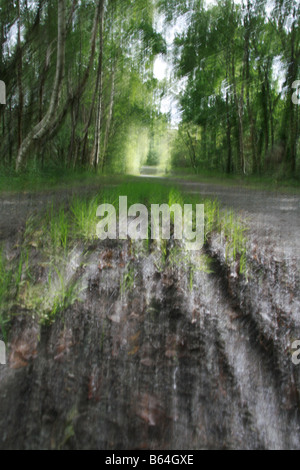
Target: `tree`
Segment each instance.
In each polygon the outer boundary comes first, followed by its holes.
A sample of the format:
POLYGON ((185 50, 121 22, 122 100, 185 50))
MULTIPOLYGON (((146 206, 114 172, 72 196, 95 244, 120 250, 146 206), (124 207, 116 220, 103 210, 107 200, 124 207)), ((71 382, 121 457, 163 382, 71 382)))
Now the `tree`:
POLYGON ((20 146, 16 162, 16 169, 19 170, 23 162, 25 156, 33 142, 36 140, 42 139, 51 128, 56 111, 59 104, 60 94, 64 75, 65 61, 65 52, 66 30, 66 7, 65 0, 58 0, 58 18, 57 25, 58 23, 57 44, 57 58, 55 79, 48 110, 44 117, 30 132, 20 146))

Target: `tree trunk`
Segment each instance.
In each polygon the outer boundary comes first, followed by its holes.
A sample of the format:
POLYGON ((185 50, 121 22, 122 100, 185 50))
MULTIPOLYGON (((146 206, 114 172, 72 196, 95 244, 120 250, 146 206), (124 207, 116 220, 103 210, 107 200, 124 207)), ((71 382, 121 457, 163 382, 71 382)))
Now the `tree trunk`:
POLYGON ((195 173, 197 174, 197 159, 195 150, 192 137, 191 136, 188 130, 187 129, 187 134, 189 141, 189 145, 190 153, 189 151, 191 163, 193 168, 194 168, 195 173))
POLYGON ((54 116, 57 110, 64 75, 65 61, 66 22, 65 21, 65 0, 58 0, 58 27, 57 50, 57 56, 56 73, 52 93, 48 110, 45 116, 33 129, 27 136, 23 142, 19 150, 16 162, 16 168, 17 172, 21 168, 24 158, 34 141, 38 140, 45 136, 49 130, 54 116))
POLYGON ((247 16, 245 17, 244 24, 246 30, 245 37, 245 52, 244 56, 245 60, 246 78, 246 100, 249 120, 250 122, 250 139, 251 143, 252 163, 252 170, 255 174, 258 170, 257 158, 256 145, 256 132, 253 115, 253 112, 250 100, 250 39, 252 23, 250 4, 248 0, 247 3, 247 16))
POLYGON ((82 78, 79 82, 75 90, 76 91, 70 91, 60 112, 56 117, 51 126, 48 137, 51 138, 53 137, 60 127, 66 116, 68 112, 70 107, 75 101, 79 101, 85 90, 85 88, 89 78, 91 69, 93 65, 94 59, 96 42, 97 30, 99 19, 101 0, 100 0, 96 7, 93 25, 90 42, 91 44, 91 48, 89 60, 88 65, 82 78))
POLYGON ((95 130, 94 141, 94 145, 91 154, 90 162, 90 166, 97 169, 100 160, 101 140, 102 112, 102 106, 103 84, 103 48, 104 40, 103 42, 104 22, 104 0, 100 0, 100 25, 99 29, 100 43, 99 47, 98 70, 98 78, 97 78, 99 82, 98 99, 97 113, 95 130))
POLYGON ((43 101, 44 87, 46 80, 47 74, 50 67, 51 47, 52 44, 50 44, 47 49, 44 67, 41 76, 39 90, 39 119, 41 122, 43 115, 43 101))
POLYGON ((243 85, 242 90, 240 96, 238 96, 236 84, 235 72, 235 68, 234 53, 232 56, 232 79, 234 95, 234 101, 237 115, 238 119, 238 153, 240 165, 241 172, 245 174, 244 146, 243 137, 243 85))
POLYGON ((105 135, 102 153, 101 171, 103 172, 105 164, 106 158, 106 154, 111 125, 112 118, 113 112, 114 101, 115 91, 115 64, 113 64, 112 68, 111 83, 111 87, 110 100, 108 114, 106 124, 105 135))
POLYGON ((289 151, 289 165, 293 174, 296 170, 296 158, 297 150, 296 145, 297 141, 296 122, 296 106, 293 102, 291 97, 293 91, 292 86, 297 77, 297 62, 295 54, 295 40, 296 32, 295 28, 296 18, 296 10, 294 7, 293 14, 293 23, 291 33, 291 54, 289 68, 288 72, 289 74, 289 95, 290 117, 290 128, 289 151))
POLYGON ((21 21, 20 4, 20 0, 17 1, 18 21, 17 47, 18 62, 17 73, 18 93, 19 97, 18 110, 18 150, 20 149, 22 142, 22 134, 23 112, 23 106, 24 100, 23 96, 22 75, 22 59, 21 36, 21 21))
POLYGON ((82 164, 85 160, 86 150, 87 147, 88 133, 92 120, 93 114, 96 98, 99 88, 100 72, 101 65, 99 62, 98 65, 97 76, 95 85, 92 99, 89 111, 88 116, 87 122, 83 133, 82 144, 83 142, 82 153, 82 164))
POLYGON ((226 131, 227 139, 227 174, 231 173, 232 169, 232 155, 231 136, 231 124, 229 108, 229 100, 228 89, 226 89, 226 113, 227 127, 226 131))

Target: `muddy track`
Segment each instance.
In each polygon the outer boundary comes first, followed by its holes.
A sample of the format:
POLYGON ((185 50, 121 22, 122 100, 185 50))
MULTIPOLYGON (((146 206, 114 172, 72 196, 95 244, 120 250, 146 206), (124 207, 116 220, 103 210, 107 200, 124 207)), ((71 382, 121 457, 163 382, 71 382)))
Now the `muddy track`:
POLYGON ((129 242, 108 242, 85 251, 85 269, 75 267, 75 275, 80 277, 85 286, 83 302, 74 303, 51 327, 41 327, 25 312, 14 319, 10 341, 9 367, 0 370, 0 448, 170 449, 276 449, 299 448, 299 380, 295 383, 295 372, 289 364, 291 359, 280 351, 280 336, 287 332, 277 329, 277 337, 267 342, 261 339, 268 334, 256 317, 241 308, 240 301, 228 285, 228 273, 216 262, 212 273, 196 272, 191 291, 189 273, 183 268, 172 268, 167 262, 162 270, 157 268, 157 253, 151 250, 147 256, 134 256, 129 242), (133 270, 134 284, 125 291, 120 288, 128 262, 133 270))
MULTIPOLYGON (((300 211, 300 196, 284 194, 268 191, 251 190, 237 187, 225 187, 220 185, 185 181, 187 180, 154 178, 148 180, 177 186, 184 192, 201 196, 218 199, 224 208, 232 208, 246 219, 251 229, 249 234, 252 240, 261 250, 281 259, 286 258, 300 259, 300 211)), ((5 240, 15 233, 15 231, 23 225, 29 215, 39 212, 49 205, 69 201, 76 196, 92 196, 104 186, 93 185, 54 191, 35 193, 19 193, 14 195, 9 193, 0 195, 0 240, 5 240)), ((141 181, 138 177, 135 181, 141 181)))
MULTIPOLYGON (((286 245, 283 250, 275 235, 272 246, 266 242, 273 229, 265 218, 264 230, 251 227, 248 258, 249 272, 247 278, 236 275, 235 267, 226 262, 222 240, 216 235, 211 238, 205 248, 206 254, 213 260, 211 272, 195 271, 191 282, 190 273, 185 266, 174 266, 167 259, 163 266, 159 263, 160 254, 151 244, 148 253, 142 255, 132 249, 130 242, 108 242, 78 247, 72 263, 72 276, 82 282, 83 301, 70 306, 52 326, 40 326, 30 312, 20 312, 13 320, 8 346, 9 366, 0 368, 0 448, 41 449, 300 449, 300 369, 291 362, 290 342, 300 335, 300 295, 299 266, 297 257, 286 245), (126 286, 124 280, 130 266, 133 283, 126 286)), ((263 221, 264 209, 258 207, 257 212, 263 221)), ((299 222, 292 221, 291 228, 299 222)))

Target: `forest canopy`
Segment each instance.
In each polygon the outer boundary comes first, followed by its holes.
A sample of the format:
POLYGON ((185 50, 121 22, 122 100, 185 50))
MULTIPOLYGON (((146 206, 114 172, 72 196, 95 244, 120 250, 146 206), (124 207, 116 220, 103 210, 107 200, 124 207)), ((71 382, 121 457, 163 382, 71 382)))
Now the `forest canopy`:
POLYGON ((111 173, 137 173, 142 164, 159 165, 168 161, 175 168, 190 167, 197 173, 204 169, 243 174, 274 172, 295 175, 299 169, 299 100, 291 99, 298 93, 300 76, 299 23, 300 3, 294 0, 258 0, 205 2, 201 0, 52 0, 0 0, 0 79, 6 84, 6 106, 0 105, 1 134, 0 147, 1 167, 19 172, 25 169, 62 168, 89 168, 111 173), (161 101, 172 92, 173 82, 183 83, 175 97, 181 116, 181 122, 174 127, 171 114, 161 112, 161 101), (164 57, 171 68, 171 75, 161 81, 154 76, 154 65, 157 57, 164 57), (167 44, 165 32, 173 28, 180 19, 184 27, 175 34, 173 44, 167 44), (163 20, 162 31, 157 28, 158 18, 163 20))

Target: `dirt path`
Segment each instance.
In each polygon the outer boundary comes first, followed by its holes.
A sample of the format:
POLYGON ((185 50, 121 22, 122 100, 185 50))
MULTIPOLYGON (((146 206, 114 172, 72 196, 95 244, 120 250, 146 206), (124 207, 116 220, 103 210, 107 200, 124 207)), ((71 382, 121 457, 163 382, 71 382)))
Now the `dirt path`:
MULTIPOLYGON (((299 242, 298 238, 300 197, 207 184, 176 181, 183 191, 219 199, 224 208, 232 208, 250 220, 249 240, 258 246, 258 256, 249 251, 249 277, 237 276, 234 266, 228 266, 222 256, 224 249, 217 236, 212 238, 205 249, 211 264, 211 270, 191 270, 184 262, 174 265, 170 262, 162 264, 159 250, 150 250, 147 256, 140 256, 140 249, 134 253, 128 241, 119 242, 108 240, 104 243, 76 247, 59 269, 66 280, 74 277, 82 283, 82 302, 76 302, 61 313, 53 324, 42 327, 31 310, 22 310, 12 320, 8 345, 8 367, 0 367, 0 449, 207 449, 299 449, 300 369, 291 362, 291 341, 300 337, 299 310, 299 242), (133 284, 126 287, 129 271, 133 284)), ((95 195, 99 187, 84 187, 62 191, 0 196, 0 229, 2 241, 12 240, 28 216, 45 209, 47 205, 70 201, 74 195, 95 195)))
MULTIPOLYGON (((259 191, 236 187, 225 187, 220 185, 171 179, 166 180, 162 178, 152 177, 150 181, 164 182, 177 185, 185 192, 218 199, 224 208, 232 208, 246 218, 250 227, 249 237, 256 245, 270 249, 278 259, 296 259, 300 257, 300 195, 286 195, 268 191, 259 191)), ((101 186, 84 186, 70 189, 37 193, 0 194, 0 240, 8 240, 24 224, 28 216, 44 209, 49 205, 71 200, 75 195, 93 195, 99 190, 101 186)), ((136 181, 141 181, 138 177, 136 181)))
POLYGON ((60 190, 37 192, 7 193, 0 194, 0 241, 8 240, 15 235, 17 231, 25 225, 27 218, 44 210, 52 204, 55 205, 70 201, 76 196, 86 196, 95 194, 100 189, 100 185, 95 185, 91 186, 85 186, 60 190))
POLYGON ((300 257, 300 195, 286 195, 268 191, 261 191, 235 187, 223 187, 219 185, 195 182, 177 181, 183 191, 218 199, 223 207, 232 208, 246 218, 250 228, 250 237, 258 243, 273 249, 276 257, 288 259, 292 258, 295 259, 300 257))

